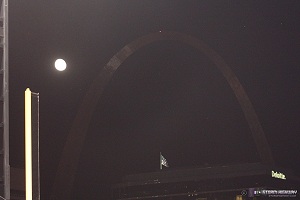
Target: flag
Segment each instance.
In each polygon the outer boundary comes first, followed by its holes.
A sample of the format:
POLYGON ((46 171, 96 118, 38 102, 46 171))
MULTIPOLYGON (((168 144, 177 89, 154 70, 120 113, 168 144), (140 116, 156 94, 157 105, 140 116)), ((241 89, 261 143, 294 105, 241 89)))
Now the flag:
POLYGON ((163 157, 165 156, 162 156, 161 152, 160 154, 160 169, 162 169, 162 166, 169 167, 167 160, 163 157))

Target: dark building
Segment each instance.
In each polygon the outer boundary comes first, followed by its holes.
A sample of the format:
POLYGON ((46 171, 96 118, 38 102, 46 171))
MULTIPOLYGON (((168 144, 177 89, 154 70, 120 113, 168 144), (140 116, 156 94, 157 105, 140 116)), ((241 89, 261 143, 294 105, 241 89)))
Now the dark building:
POLYGON ((147 173, 124 176, 122 183, 115 185, 112 190, 113 199, 118 200, 145 199, 155 199, 182 200, 189 199, 198 200, 245 199, 262 199, 269 198, 271 195, 280 197, 299 197, 296 190, 300 185, 300 179, 287 170, 264 165, 259 163, 222 166, 207 167, 187 169, 162 170, 158 172, 147 173))

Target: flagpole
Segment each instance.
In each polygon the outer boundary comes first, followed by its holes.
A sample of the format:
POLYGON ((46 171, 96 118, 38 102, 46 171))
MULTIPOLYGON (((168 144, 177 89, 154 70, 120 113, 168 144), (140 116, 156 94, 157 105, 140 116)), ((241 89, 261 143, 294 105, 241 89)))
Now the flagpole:
POLYGON ((160 170, 162 170, 162 156, 160 151, 160 170))

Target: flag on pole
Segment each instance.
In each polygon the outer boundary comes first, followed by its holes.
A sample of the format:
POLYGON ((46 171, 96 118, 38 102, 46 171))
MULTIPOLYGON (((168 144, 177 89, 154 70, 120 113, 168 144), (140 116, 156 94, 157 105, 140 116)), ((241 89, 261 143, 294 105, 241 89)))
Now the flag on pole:
POLYGON ((162 169, 162 166, 169 167, 167 160, 163 157, 165 156, 162 156, 161 152, 160 154, 160 169, 162 169))

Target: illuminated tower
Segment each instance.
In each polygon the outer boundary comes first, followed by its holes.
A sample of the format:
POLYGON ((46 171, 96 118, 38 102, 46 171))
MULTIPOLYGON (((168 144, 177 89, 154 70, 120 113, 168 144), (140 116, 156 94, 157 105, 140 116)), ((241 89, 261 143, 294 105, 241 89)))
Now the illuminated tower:
POLYGON ((0 74, 2 86, 1 88, 0 101, 1 106, 0 107, 2 114, 0 118, 0 139, 1 137, 0 146, 0 163, 1 161, 0 168, 0 195, 2 199, 10 199, 10 177, 9 154, 9 93, 8 82, 9 84, 8 77, 8 0, 1 0, 0 3, 1 8, 0 15, 0 43, 1 59, 0 74))

